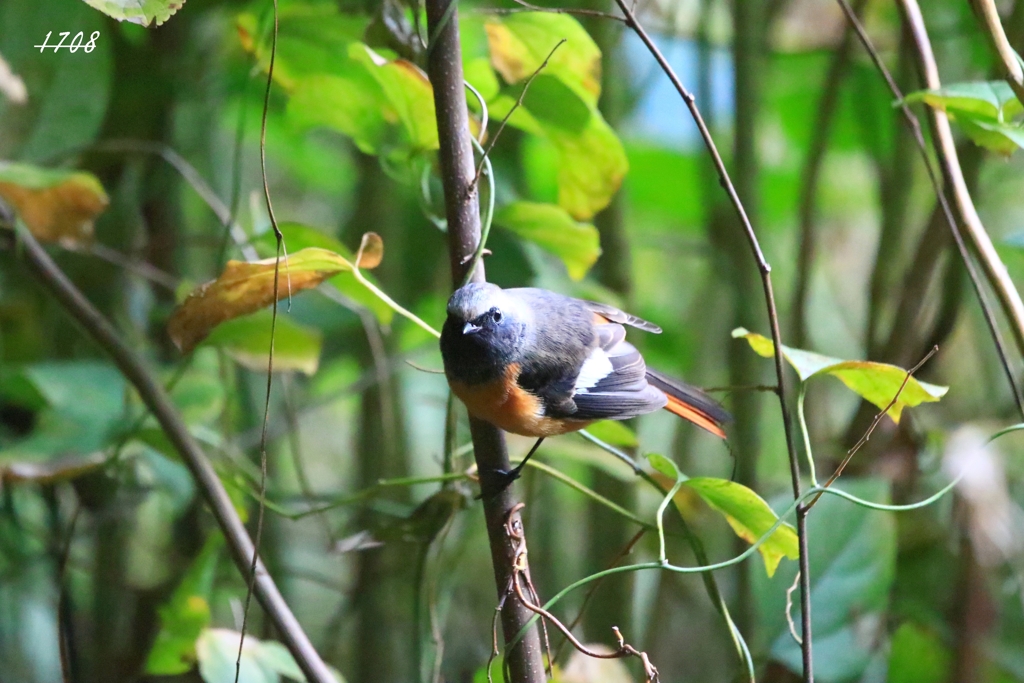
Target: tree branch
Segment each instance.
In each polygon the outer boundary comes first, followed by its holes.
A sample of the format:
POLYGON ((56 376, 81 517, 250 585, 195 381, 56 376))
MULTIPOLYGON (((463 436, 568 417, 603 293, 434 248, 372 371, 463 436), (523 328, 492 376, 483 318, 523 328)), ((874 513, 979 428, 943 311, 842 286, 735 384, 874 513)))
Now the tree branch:
MULTIPOLYGON (((951 128, 946 112, 928 106, 929 117, 933 130, 935 147, 954 198, 960 221, 966 229, 966 234, 978 257, 1010 323, 1019 349, 1024 354, 1024 304, 990 239, 977 213, 962 173, 951 128)), ((920 69, 925 86, 930 89, 937 89, 941 87, 937 66, 922 15, 917 0, 900 0, 900 5, 914 41, 920 69)))
POLYGON ((987 36, 1002 65, 1006 75, 1006 80, 1018 98, 1024 103, 1024 69, 1016 53, 1010 44, 1002 25, 995 3, 991 0, 970 0, 975 12, 986 31, 987 36))
MULTIPOLYGON (((248 577, 255 548, 227 493, 212 466, 188 430, 167 393, 146 367, 141 357, 123 342, 114 328, 65 275, 26 228, 18 225, 19 238, 24 247, 22 252, 30 269, 63 307, 111 357, 123 375, 130 381, 185 463, 202 493, 226 539, 236 566, 243 577, 248 577)), ((262 562, 258 561, 255 570, 254 589, 256 596, 309 681, 317 683, 332 683, 334 679, 285 601, 262 562)))
MULTIPOLYGON (((990 281, 1010 322, 1019 351, 1024 354, 1024 305, 976 213, 960 164, 947 116, 944 112, 928 107, 936 151, 943 164, 944 175, 956 199, 957 209, 990 281)), ((1001 334, 957 221, 931 163, 918 119, 903 100, 903 95, 860 22, 846 0, 837 0, 876 67, 899 102, 904 117, 920 150, 931 182, 977 296, 1019 411, 1024 417, 1024 400, 1012 369, 1001 334)), ((900 0, 905 21, 910 29, 925 85, 930 89, 940 87, 937 67, 917 0, 900 0)))
MULTIPOLYGON (((720 180, 737 214, 758 267, 761 278, 774 347, 774 355, 780 405, 795 498, 800 499, 802 492, 799 467, 799 458, 793 438, 789 409, 786 399, 785 367, 782 354, 781 336, 770 274, 771 269, 764 256, 755 233, 742 202, 738 195, 707 126, 695 102, 695 98, 683 85, 656 45, 638 22, 629 5, 623 0, 614 0, 626 18, 626 23, 639 37, 674 86, 689 110, 711 157, 720 180)), ((803 661, 803 678, 806 683, 813 682, 810 588, 810 578, 806 529, 806 509, 801 504, 797 509, 796 518, 800 552, 802 627, 803 633, 802 657, 803 661)))
MULTIPOLYGON (((454 286, 458 287, 464 280, 467 269, 476 261, 472 258, 480 240, 479 198, 473 182, 475 173, 463 74, 456 0, 426 0, 426 7, 430 40, 427 69, 434 92, 439 139, 439 158, 447 214, 450 267, 454 286)), ((513 486, 500 491, 497 470, 508 471, 510 467, 504 436, 497 428, 483 421, 470 419, 470 427, 483 496, 483 504, 498 594, 501 598, 514 572, 515 554, 505 535, 505 522, 518 519, 513 486)), ((537 627, 530 627, 524 638, 505 655, 514 683, 544 683, 545 675, 537 627)), ((517 601, 510 601, 500 613, 506 645, 529 623, 532 614, 517 601)), ((483 262, 475 265, 473 281, 485 281, 483 262)))
MULTIPOLYGON (((817 241, 815 232, 817 197, 820 173, 827 149, 833 121, 838 107, 841 86, 848 71, 853 40, 853 30, 848 27, 844 32, 840 43, 832 56, 823 85, 823 92, 819 100, 808 155, 803 169, 799 207, 800 236, 796 278, 791 316, 793 344, 797 347, 804 348, 807 338, 806 315, 807 298, 817 241)), ((866 0, 857 0, 854 11, 859 14, 866 0)))

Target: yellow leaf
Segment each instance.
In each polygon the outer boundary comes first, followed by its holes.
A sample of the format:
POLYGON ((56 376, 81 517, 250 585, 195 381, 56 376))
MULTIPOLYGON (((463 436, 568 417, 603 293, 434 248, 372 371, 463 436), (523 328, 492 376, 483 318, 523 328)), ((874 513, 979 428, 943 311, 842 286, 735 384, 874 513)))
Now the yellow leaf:
MULTIPOLYGON (((261 309, 274 301, 275 257, 253 262, 229 261, 220 277, 195 289, 174 312, 168 324, 168 331, 172 339, 182 352, 188 353, 220 323, 261 309)), ((325 249, 310 247, 280 259, 277 300, 304 290, 316 287, 327 278, 344 271, 352 271, 352 264, 338 254, 325 249)))
POLYGON ((59 243, 69 247, 88 245, 93 241, 93 221, 109 204, 109 200, 101 184, 93 175, 85 172, 54 171, 23 164, 0 163, 0 196, 10 203, 33 235, 40 241, 59 243))

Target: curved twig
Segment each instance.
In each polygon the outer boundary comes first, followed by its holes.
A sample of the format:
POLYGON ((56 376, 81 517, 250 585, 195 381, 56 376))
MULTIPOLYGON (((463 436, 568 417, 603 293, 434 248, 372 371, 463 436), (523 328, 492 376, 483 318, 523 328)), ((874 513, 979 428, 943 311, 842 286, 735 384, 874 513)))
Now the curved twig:
POLYGON ((1006 73, 1006 81, 1020 100, 1024 103, 1024 69, 1017 54, 1009 42, 1002 25, 997 8, 993 0, 970 0, 980 21, 986 30, 987 35, 1006 73))
MULTIPOLYGON (((519 581, 522 575, 528 582, 525 544, 522 534, 521 524, 517 525, 516 521, 510 521, 505 525, 506 533, 516 552, 515 568, 511 580, 515 595, 523 606, 553 624, 576 649, 587 656, 599 659, 617 659, 632 656, 640 658, 644 667, 647 683, 656 683, 659 679, 657 668, 653 666, 645 652, 639 651, 625 642, 617 627, 612 627, 619 645, 613 652, 601 652, 588 648, 576 638, 568 628, 550 612, 533 602, 525 593, 519 581)), ((520 503, 515 510, 519 509, 524 505, 520 503)))
MULTIPOLYGON (((1024 355, 1024 304, 1007 271, 992 243, 978 215, 964 179, 948 117, 944 111, 930 107, 928 109, 936 152, 940 159, 961 221, 991 285, 995 291, 1013 332, 1019 351, 1024 355)), ((900 0, 900 6, 913 39, 925 86, 930 89, 937 89, 941 87, 937 66, 925 25, 917 0, 900 0)), ((1014 392, 1023 415, 1024 403, 1014 381, 1014 392)), ((995 338, 999 331, 990 323, 995 338)))
MULTIPOLYGON (((905 120, 919 149, 931 183, 977 297, 1019 411, 1024 418, 1024 399, 1010 365, 1004 342, 993 312, 985 294, 982 284, 944 190, 930 159, 919 121, 904 100, 904 96, 847 0, 837 0, 847 18, 857 33, 862 44, 898 102, 905 120)), ((970 203, 970 196, 963 179, 947 119, 944 113, 932 110, 934 114, 941 114, 953 156, 951 158, 959 175, 962 192, 970 203)), ((942 151, 947 145, 936 139, 936 147, 945 164, 950 161, 942 151)), ((1019 349, 1024 353, 1024 348, 1021 344, 1021 334, 1014 325, 1019 349)), ((937 70, 933 68, 934 80, 938 84, 937 70)), ((982 226, 982 234, 988 239, 982 226)), ((1006 316, 1014 320, 1008 311, 1006 316)), ((993 288, 998 289, 993 281, 993 288)), ((934 68, 934 57, 931 61, 934 68)), ((926 32, 924 38, 927 43, 926 32)))
MULTIPOLYGON (((614 0, 626 18, 626 23, 642 41, 669 79, 688 108, 714 164, 720 183, 727 194, 740 221, 752 253, 756 261, 761 279, 774 348, 774 357, 780 408, 789 461, 794 499, 801 500, 802 492, 797 449, 793 439, 791 419, 787 402, 785 372, 780 329, 770 273, 771 269, 764 255, 752 225, 709 130, 695 102, 694 96, 685 87, 656 45, 637 20, 630 6, 623 0, 614 0)), ((796 518, 800 553, 802 625, 805 636, 802 651, 804 683, 813 682, 810 588, 806 526, 806 510, 798 506, 796 518)))

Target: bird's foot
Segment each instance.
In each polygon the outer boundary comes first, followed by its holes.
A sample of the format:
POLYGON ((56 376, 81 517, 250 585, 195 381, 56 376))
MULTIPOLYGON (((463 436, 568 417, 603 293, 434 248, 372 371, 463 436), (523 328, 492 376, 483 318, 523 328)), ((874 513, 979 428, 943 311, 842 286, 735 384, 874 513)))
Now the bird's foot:
POLYGON ((481 492, 476 498, 477 500, 484 499, 490 499, 500 494, 508 488, 515 481, 521 477, 521 467, 516 467, 510 470, 498 469, 492 470, 491 477, 487 478, 487 485, 484 489, 484 479, 481 477, 481 492))

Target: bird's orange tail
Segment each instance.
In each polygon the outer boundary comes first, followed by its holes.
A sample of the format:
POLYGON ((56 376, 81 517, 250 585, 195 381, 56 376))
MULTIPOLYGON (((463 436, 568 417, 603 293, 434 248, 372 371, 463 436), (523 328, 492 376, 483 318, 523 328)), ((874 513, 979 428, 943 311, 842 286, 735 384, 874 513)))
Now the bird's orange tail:
POLYGON ((732 418, 716 401, 700 390, 648 368, 646 377, 649 384, 666 394, 668 401, 665 409, 721 438, 727 438, 722 426, 732 418))

